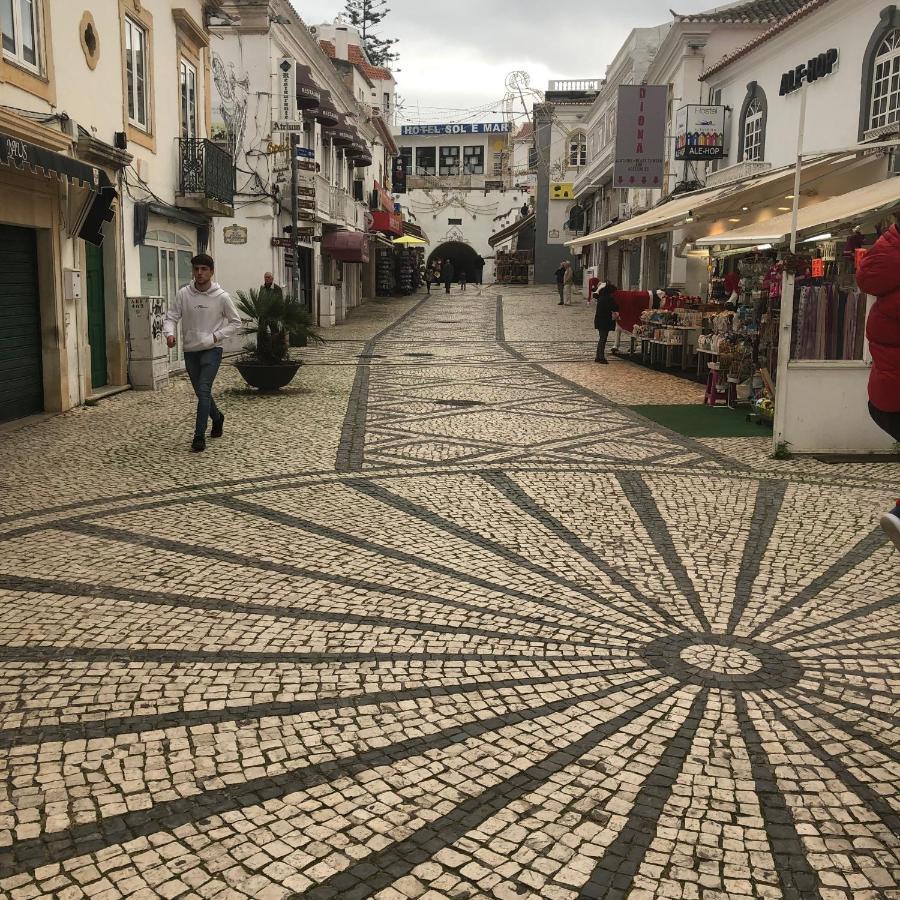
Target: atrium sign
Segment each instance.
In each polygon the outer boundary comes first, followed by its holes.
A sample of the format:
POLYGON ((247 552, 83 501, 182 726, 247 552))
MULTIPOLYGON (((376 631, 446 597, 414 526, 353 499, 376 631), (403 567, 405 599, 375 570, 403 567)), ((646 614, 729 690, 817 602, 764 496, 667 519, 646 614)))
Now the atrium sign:
POLYGON ((476 134, 502 134, 509 133, 511 129, 510 123, 502 122, 498 123, 467 123, 420 125, 406 125, 401 127, 401 135, 406 136, 476 134))
POLYGON ((812 58, 806 64, 802 63, 791 70, 783 74, 781 79, 780 96, 784 96, 800 89, 806 83, 812 83, 833 73, 839 61, 839 51, 835 47, 812 58))

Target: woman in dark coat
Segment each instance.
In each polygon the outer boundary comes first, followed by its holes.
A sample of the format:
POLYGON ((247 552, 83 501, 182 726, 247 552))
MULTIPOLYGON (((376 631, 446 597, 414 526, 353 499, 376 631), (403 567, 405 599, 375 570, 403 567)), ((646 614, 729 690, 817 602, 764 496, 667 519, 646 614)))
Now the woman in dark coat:
POLYGON ((618 289, 614 284, 604 282, 597 290, 594 295, 596 302, 596 310, 594 320, 594 326, 598 333, 598 341, 595 362, 603 364, 608 364, 606 357, 606 346, 609 335, 615 328, 615 321, 618 317, 618 307, 614 296, 618 289))

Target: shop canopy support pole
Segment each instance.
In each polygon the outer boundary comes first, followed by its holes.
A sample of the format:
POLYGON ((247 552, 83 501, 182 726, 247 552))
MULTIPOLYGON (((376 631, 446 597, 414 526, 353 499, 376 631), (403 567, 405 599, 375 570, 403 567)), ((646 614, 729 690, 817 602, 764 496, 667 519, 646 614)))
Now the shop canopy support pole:
POLYGON ((644 286, 646 277, 646 262, 647 240, 647 236, 642 234, 640 246, 640 269, 637 290, 645 290, 644 286))
MULTIPOLYGON (((773 450, 777 451, 780 445, 785 444, 785 427, 787 419, 788 368, 791 354, 794 307, 795 275, 792 271, 783 272, 779 335, 774 425, 773 430, 773 450)), ((801 91, 798 129, 797 152, 792 205, 792 221, 790 241, 790 249, 792 256, 796 251, 801 180, 807 99, 806 86, 801 91)))

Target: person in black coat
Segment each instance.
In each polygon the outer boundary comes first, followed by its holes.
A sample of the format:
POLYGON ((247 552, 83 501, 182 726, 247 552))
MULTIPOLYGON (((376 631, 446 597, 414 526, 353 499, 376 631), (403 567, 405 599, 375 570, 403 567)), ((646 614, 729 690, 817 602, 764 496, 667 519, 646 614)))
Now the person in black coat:
POLYGON ((598 341, 595 361, 602 364, 608 364, 606 357, 606 345, 610 333, 615 327, 615 322, 618 317, 618 307, 614 297, 619 288, 610 283, 603 283, 597 290, 594 295, 596 302, 596 308, 594 320, 594 326, 598 333, 598 341))
POLYGON ((455 278, 455 269, 453 264, 449 259, 444 262, 441 274, 447 295, 451 292, 451 285, 455 278))

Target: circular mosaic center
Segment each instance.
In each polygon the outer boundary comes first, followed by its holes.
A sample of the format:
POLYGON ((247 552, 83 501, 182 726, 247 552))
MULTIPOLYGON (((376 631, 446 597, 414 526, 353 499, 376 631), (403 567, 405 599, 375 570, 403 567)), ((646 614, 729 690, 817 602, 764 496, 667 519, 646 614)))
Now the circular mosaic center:
POLYGON ((788 653, 776 647, 752 639, 729 635, 702 633, 683 633, 663 636, 644 645, 640 652, 645 660, 660 671, 686 684, 737 690, 758 690, 777 689, 795 685, 804 674, 800 663, 788 653))
POLYGON ((727 675, 748 675, 759 671, 763 665, 762 661, 752 653, 744 649, 711 644, 696 644, 684 648, 679 654, 681 659, 689 665, 715 673, 727 675))

